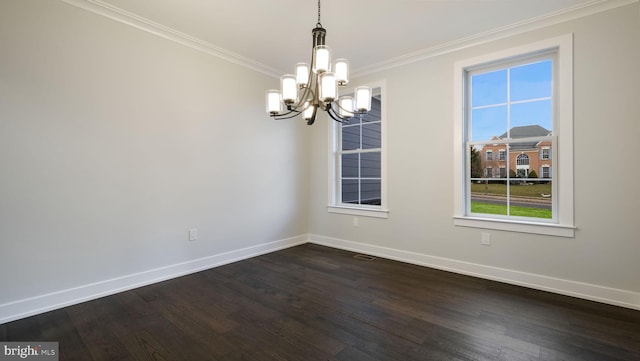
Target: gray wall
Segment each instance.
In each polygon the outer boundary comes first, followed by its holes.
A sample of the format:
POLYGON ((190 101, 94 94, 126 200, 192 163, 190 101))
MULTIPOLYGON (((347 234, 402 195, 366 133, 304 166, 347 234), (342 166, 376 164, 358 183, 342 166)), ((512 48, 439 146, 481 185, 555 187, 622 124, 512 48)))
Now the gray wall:
POLYGON ((308 199, 307 143, 308 131, 304 122, 273 121, 264 111, 264 91, 277 85, 279 80, 59 1, 0 1, 0 291, 0 321, 25 312, 148 282, 306 240, 308 199), (199 240, 189 243, 187 228, 199 229, 199 240))
POLYGON ((327 129, 315 128, 312 141, 311 200, 310 234, 316 242, 481 276, 640 308, 640 226, 637 202, 640 198, 638 156, 640 152, 640 14, 638 3, 544 27, 365 76, 354 80, 359 83, 387 80, 388 148, 388 219, 360 217, 358 227, 353 226, 352 216, 327 213, 327 129), (452 177, 455 165, 451 154, 453 134, 453 63, 457 61, 561 35, 574 32, 574 87, 575 217, 577 228, 574 239, 453 226, 454 188, 452 177), (489 247, 480 245, 481 232, 490 232, 492 243, 489 247))

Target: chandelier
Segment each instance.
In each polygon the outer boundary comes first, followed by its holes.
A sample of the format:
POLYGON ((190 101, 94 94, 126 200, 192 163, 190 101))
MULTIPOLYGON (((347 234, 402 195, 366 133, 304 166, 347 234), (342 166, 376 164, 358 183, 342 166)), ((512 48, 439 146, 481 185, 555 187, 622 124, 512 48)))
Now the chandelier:
POLYGON ((289 119, 301 114, 308 125, 312 125, 315 121, 318 109, 326 111, 331 118, 339 122, 345 122, 357 114, 361 117, 371 109, 371 87, 362 86, 354 89, 354 96, 338 96, 338 87, 345 87, 348 83, 349 64, 347 59, 337 59, 332 68, 330 50, 325 42, 326 32, 320 21, 320 0, 318 0, 318 20, 316 26, 312 31, 313 45, 310 65, 306 63, 297 63, 295 69, 295 74, 286 74, 280 77, 281 90, 273 89, 266 91, 266 111, 275 119, 289 119))

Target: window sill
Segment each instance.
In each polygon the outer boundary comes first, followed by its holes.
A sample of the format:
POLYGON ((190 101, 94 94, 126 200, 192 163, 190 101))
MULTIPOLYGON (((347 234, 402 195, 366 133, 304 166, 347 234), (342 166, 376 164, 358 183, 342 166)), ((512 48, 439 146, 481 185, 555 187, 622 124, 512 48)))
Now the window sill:
POLYGON ((377 208, 352 207, 346 206, 338 206, 334 205, 327 207, 329 213, 333 213, 353 215, 366 217, 383 218, 388 218, 389 211, 385 209, 377 208))
POLYGON ((459 226, 478 228, 500 230, 553 236, 573 238, 575 231, 575 227, 571 226, 520 221, 490 219, 477 217, 454 217, 454 225, 459 226))

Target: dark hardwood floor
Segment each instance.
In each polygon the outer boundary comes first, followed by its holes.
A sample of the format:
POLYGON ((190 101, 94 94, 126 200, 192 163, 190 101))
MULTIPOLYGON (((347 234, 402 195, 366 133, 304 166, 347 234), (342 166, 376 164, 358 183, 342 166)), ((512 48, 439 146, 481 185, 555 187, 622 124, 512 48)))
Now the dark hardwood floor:
POLYGON ((640 360, 640 311, 636 311, 382 259, 368 261, 356 259, 354 253, 308 244, 292 248, 1 325, 0 341, 58 341, 61 360, 459 360, 598 360, 640 360))

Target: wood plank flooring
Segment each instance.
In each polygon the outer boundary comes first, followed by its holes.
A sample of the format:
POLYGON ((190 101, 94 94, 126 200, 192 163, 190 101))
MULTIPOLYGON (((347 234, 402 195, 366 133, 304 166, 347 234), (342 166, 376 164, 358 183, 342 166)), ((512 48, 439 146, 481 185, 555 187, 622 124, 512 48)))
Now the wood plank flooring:
POLYGON ((60 360, 357 360, 498 360, 521 361, 563 360, 572 361, 640 360, 640 311, 631 310, 382 259, 368 261, 356 259, 353 253, 309 244, 266 255, 0 325, 0 341, 59 341, 60 360))

